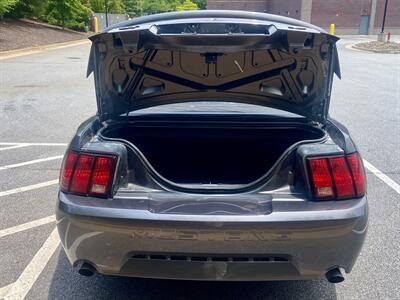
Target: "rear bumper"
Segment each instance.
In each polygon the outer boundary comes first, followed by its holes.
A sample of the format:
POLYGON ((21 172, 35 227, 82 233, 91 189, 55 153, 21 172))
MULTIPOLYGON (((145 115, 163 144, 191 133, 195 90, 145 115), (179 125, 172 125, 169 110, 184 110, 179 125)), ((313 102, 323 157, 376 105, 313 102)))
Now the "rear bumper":
POLYGON ((151 213, 147 210, 140 210, 86 206, 78 197, 60 193, 57 208, 57 224, 62 244, 72 265, 76 265, 81 262, 89 262, 102 274, 141 277, 201 280, 238 280, 242 281, 307 279, 318 278, 332 268, 341 267, 350 272, 357 258, 366 235, 368 214, 367 199, 348 200, 342 209, 314 211, 272 211, 269 215, 246 216, 188 216, 151 213))

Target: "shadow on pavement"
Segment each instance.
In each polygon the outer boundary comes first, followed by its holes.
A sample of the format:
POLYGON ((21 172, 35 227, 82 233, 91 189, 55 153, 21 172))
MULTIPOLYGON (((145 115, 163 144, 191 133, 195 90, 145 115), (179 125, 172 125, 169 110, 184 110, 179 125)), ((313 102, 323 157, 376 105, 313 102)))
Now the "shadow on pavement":
POLYGON ((186 281, 142 279, 106 276, 97 274, 91 277, 84 277, 78 274, 77 270, 72 268, 69 263, 64 251, 61 250, 58 257, 57 264, 51 283, 49 293, 49 299, 205 299, 209 300, 214 299, 324 299, 336 299, 336 290, 334 285, 327 282, 324 278, 319 280, 311 281, 257 282, 245 283, 247 282, 206 282, 186 281))

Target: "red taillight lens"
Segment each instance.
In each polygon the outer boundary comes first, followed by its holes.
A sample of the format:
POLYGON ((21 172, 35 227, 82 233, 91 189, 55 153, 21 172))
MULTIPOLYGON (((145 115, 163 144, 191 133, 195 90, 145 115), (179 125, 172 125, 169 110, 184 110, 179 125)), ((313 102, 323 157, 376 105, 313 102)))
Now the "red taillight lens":
POLYGON ((313 185, 315 197, 319 199, 330 199, 334 197, 334 192, 333 187, 332 180, 328 164, 327 159, 310 159, 309 164, 311 173, 311 177, 313 185))
POLYGON ((360 158, 358 154, 354 153, 348 156, 347 155, 347 160, 348 164, 350 167, 353 178, 357 196, 362 196, 365 194, 366 190, 366 186, 364 169, 360 158))
POLYGON ((96 196, 106 196, 110 193, 112 180, 117 159, 117 156, 102 156, 94 154, 81 153, 81 154, 69 151, 66 155, 62 165, 60 177, 60 186, 62 191, 67 192, 81 194, 88 194, 96 196))
POLYGON ((76 165, 72 178, 71 186, 70 188, 70 192, 75 193, 79 193, 86 194, 88 190, 88 186, 94 163, 95 157, 90 155, 81 154, 76 165))
POLYGON ((343 157, 338 157, 334 158, 329 158, 330 165, 336 192, 336 196, 339 198, 344 198, 354 196, 355 192, 353 182, 350 171, 347 165, 346 159, 343 157))
POLYGON ((60 178, 60 186, 63 191, 67 192, 69 188, 69 185, 72 174, 78 155, 77 153, 70 151, 66 154, 61 167, 60 178))
POLYGON ((111 182, 112 176, 114 169, 115 161, 115 157, 97 157, 92 176, 89 194, 99 194, 103 195, 108 193, 111 182))
POLYGON ((365 195, 365 179, 363 167, 359 155, 355 153, 348 156, 343 156, 320 158, 308 158, 311 181, 314 194, 314 197, 319 200, 340 199, 344 199, 354 197, 359 197, 365 195))

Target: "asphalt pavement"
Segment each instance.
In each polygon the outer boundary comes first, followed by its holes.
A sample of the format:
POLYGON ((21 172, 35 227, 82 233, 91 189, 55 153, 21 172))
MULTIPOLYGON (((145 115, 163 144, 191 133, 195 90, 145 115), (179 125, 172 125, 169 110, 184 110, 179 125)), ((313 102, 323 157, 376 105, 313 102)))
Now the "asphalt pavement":
POLYGON ((360 256, 351 274, 346 274, 344 282, 336 285, 330 284, 323 278, 313 281, 245 283, 197 282, 123 278, 98 275, 88 278, 80 276, 70 265, 54 234, 54 211, 57 192, 57 180, 62 156, 70 139, 81 122, 95 113, 96 105, 92 77, 85 79, 89 48, 88 44, 12 58, 0 61, 0 299, 8 295, 17 295, 13 299, 125 299, 400 299, 400 189, 400 55, 367 53, 349 49, 348 45, 365 39, 360 37, 344 38, 339 47, 343 80, 335 80, 331 106, 331 116, 345 124, 351 132, 365 160, 369 163, 367 171, 370 217, 368 236, 360 256))

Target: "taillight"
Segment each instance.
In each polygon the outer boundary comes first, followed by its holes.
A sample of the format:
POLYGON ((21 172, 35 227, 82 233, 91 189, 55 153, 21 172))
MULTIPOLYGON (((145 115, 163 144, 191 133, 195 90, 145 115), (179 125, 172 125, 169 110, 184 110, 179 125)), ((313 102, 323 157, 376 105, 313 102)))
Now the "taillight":
POLYGON ((309 162, 314 190, 315 197, 322 199, 330 199, 334 197, 334 193, 332 179, 329 168, 328 161, 325 159, 310 159, 309 162))
POLYGON ((109 155, 105 156, 101 155, 85 153, 77 153, 70 150, 66 155, 66 156, 62 165, 60 177, 60 187, 63 192, 97 196, 106 196, 110 193, 116 162, 117 161, 116 156, 109 155))
POLYGON ((356 152, 347 156, 308 158, 310 177, 314 195, 314 197, 318 200, 345 199, 355 197, 362 197, 365 193, 365 177, 363 167, 359 156, 356 152))
POLYGON ((359 156, 357 153, 355 153, 348 156, 347 157, 347 161, 351 170, 353 178, 357 196, 362 196, 364 195, 366 191, 366 187, 365 176, 363 165, 359 156))
POLYGON ((94 156, 84 154, 80 154, 77 162, 71 179, 70 192, 77 193, 86 194, 88 190, 88 187, 92 171, 95 158, 94 156))
POLYGON ((97 157, 95 165, 93 170, 91 183, 89 193, 92 194, 108 194, 110 186, 110 182, 112 178, 112 173, 110 172, 114 169, 115 157, 97 157))
POLYGON ((78 154, 74 152, 70 151, 65 155, 61 168, 60 179, 60 184, 61 190, 66 191, 68 191, 69 187, 70 181, 75 164, 78 157, 78 154))
POLYGON ((332 174, 336 192, 336 196, 339 198, 344 198, 348 197, 355 196, 355 193, 353 181, 345 157, 338 157, 336 158, 332 158, 328 159, 330 164, 330 169, 332 174))

